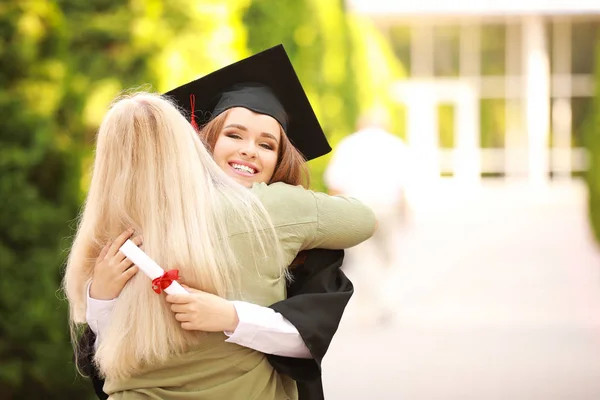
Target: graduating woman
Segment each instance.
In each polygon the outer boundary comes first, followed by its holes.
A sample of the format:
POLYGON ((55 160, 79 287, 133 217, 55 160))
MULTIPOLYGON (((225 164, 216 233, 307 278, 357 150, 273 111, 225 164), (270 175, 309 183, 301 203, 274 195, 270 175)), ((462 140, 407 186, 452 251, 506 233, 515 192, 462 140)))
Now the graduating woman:
MULTIPOLYGON (((313 159, 331 150, 283 47, 277 46, 169 92, 195 124, 207 123, 199 131, 218 165, 229 175, 244 186, 251 187, 254 183, 284 182, 295 185, 308 183, 305 159, 313 159)), ((352 284, 339 269, 343 258, 343 251, 317 249, 303 254, 303 263, 297 261, 291 270, 294 279, 288 281, 287 299, 265 307, 247 302, 227 302, 221 298, 197 292, 189 302, 172 305, 174 309, 197 309, 196 313, 178 313, 186 328, 199 330, 224 330, 230 337, 226 340, 266 353, 271 364, 280 372, 297 380, 301 399, 321 399, 323 395, 320 373, 320 364, 337 329, 345 307, 352 293, 352 284)), ((116 250, 131 232, 119 237, 105 259, 98 260, 100 267, 95 271, 88 301, 88 324, 101 337, 115 300, 127 279, 135 273, 135 268, 126 270, 131 264, 116 250)), ((98 395, 102 398, 102 381, 93 367, 86 372, 92 376, 98 395)), ((79 363, 92 367, 91 357, 79 363)), ((87 344, 91 350, 94 338, 89 334, 87 344)))

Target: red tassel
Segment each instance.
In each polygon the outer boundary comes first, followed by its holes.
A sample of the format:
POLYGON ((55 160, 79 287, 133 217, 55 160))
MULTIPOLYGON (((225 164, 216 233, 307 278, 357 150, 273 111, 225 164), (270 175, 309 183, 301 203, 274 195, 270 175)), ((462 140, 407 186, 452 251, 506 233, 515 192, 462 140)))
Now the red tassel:
POLYGON ((179 280, 178 269, 173 269, 164 273, 163 275, 152 280, 152 288, 157 294, 161 294, 160 293, 171 285, 173 281, 179 280))
POLYGON ((190 97, 191 117, 191 124, 197 132, 199 132, 199 128, 196 122, 195 111, 195 95, 191 93, 190 97))

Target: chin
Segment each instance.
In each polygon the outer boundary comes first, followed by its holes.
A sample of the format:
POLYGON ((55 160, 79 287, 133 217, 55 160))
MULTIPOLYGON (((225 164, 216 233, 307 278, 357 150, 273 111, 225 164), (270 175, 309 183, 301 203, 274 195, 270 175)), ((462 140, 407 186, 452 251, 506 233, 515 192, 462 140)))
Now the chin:
POLYGON ((237 178, 236 181, 243 186, 248 187, 246 188, 250 188, 253 186, 254 182, 254 181, 247 180, 242 178, 237 178))

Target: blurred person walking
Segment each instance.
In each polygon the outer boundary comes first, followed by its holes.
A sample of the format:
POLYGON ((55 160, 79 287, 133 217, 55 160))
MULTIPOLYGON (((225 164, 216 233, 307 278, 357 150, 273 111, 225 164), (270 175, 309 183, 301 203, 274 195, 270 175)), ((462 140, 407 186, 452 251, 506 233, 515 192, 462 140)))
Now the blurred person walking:
POLYGON ((409 222, 410 218, 406 192, 409 185, 410 160, 408 148, 402 139, 389 132, 389 119, 383 110, 373 110, 359 118, 357 131, 342 139, 335 149, 324 175, 324 179, 331 195, 340 194, 356 198, 369 205, 376 213, 379 224, 377 232, 367 241, 347 251, 345 266, 349 269, 349 273, 356 275, 357 290, 355 296, 358 302, 359 318, 362 323, 382 323, 391 319, 392 311, 389 292, 392 268, 399 262, 396 255, 399 239, 399 235, 409 222))

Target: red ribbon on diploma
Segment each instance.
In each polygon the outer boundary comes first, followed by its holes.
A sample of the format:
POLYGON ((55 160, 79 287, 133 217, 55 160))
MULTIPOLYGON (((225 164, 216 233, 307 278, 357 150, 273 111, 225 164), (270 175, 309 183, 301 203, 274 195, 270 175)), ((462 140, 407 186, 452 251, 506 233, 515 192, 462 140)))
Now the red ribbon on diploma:
POLYGON ((175 281, 179 279, 178 273, 180 272, 176 269, 173 269, 166 272, 162 275, 152 280, 152 288, 158 295, 165 289, 169 287, 173 283, 171 282, 175 281))

